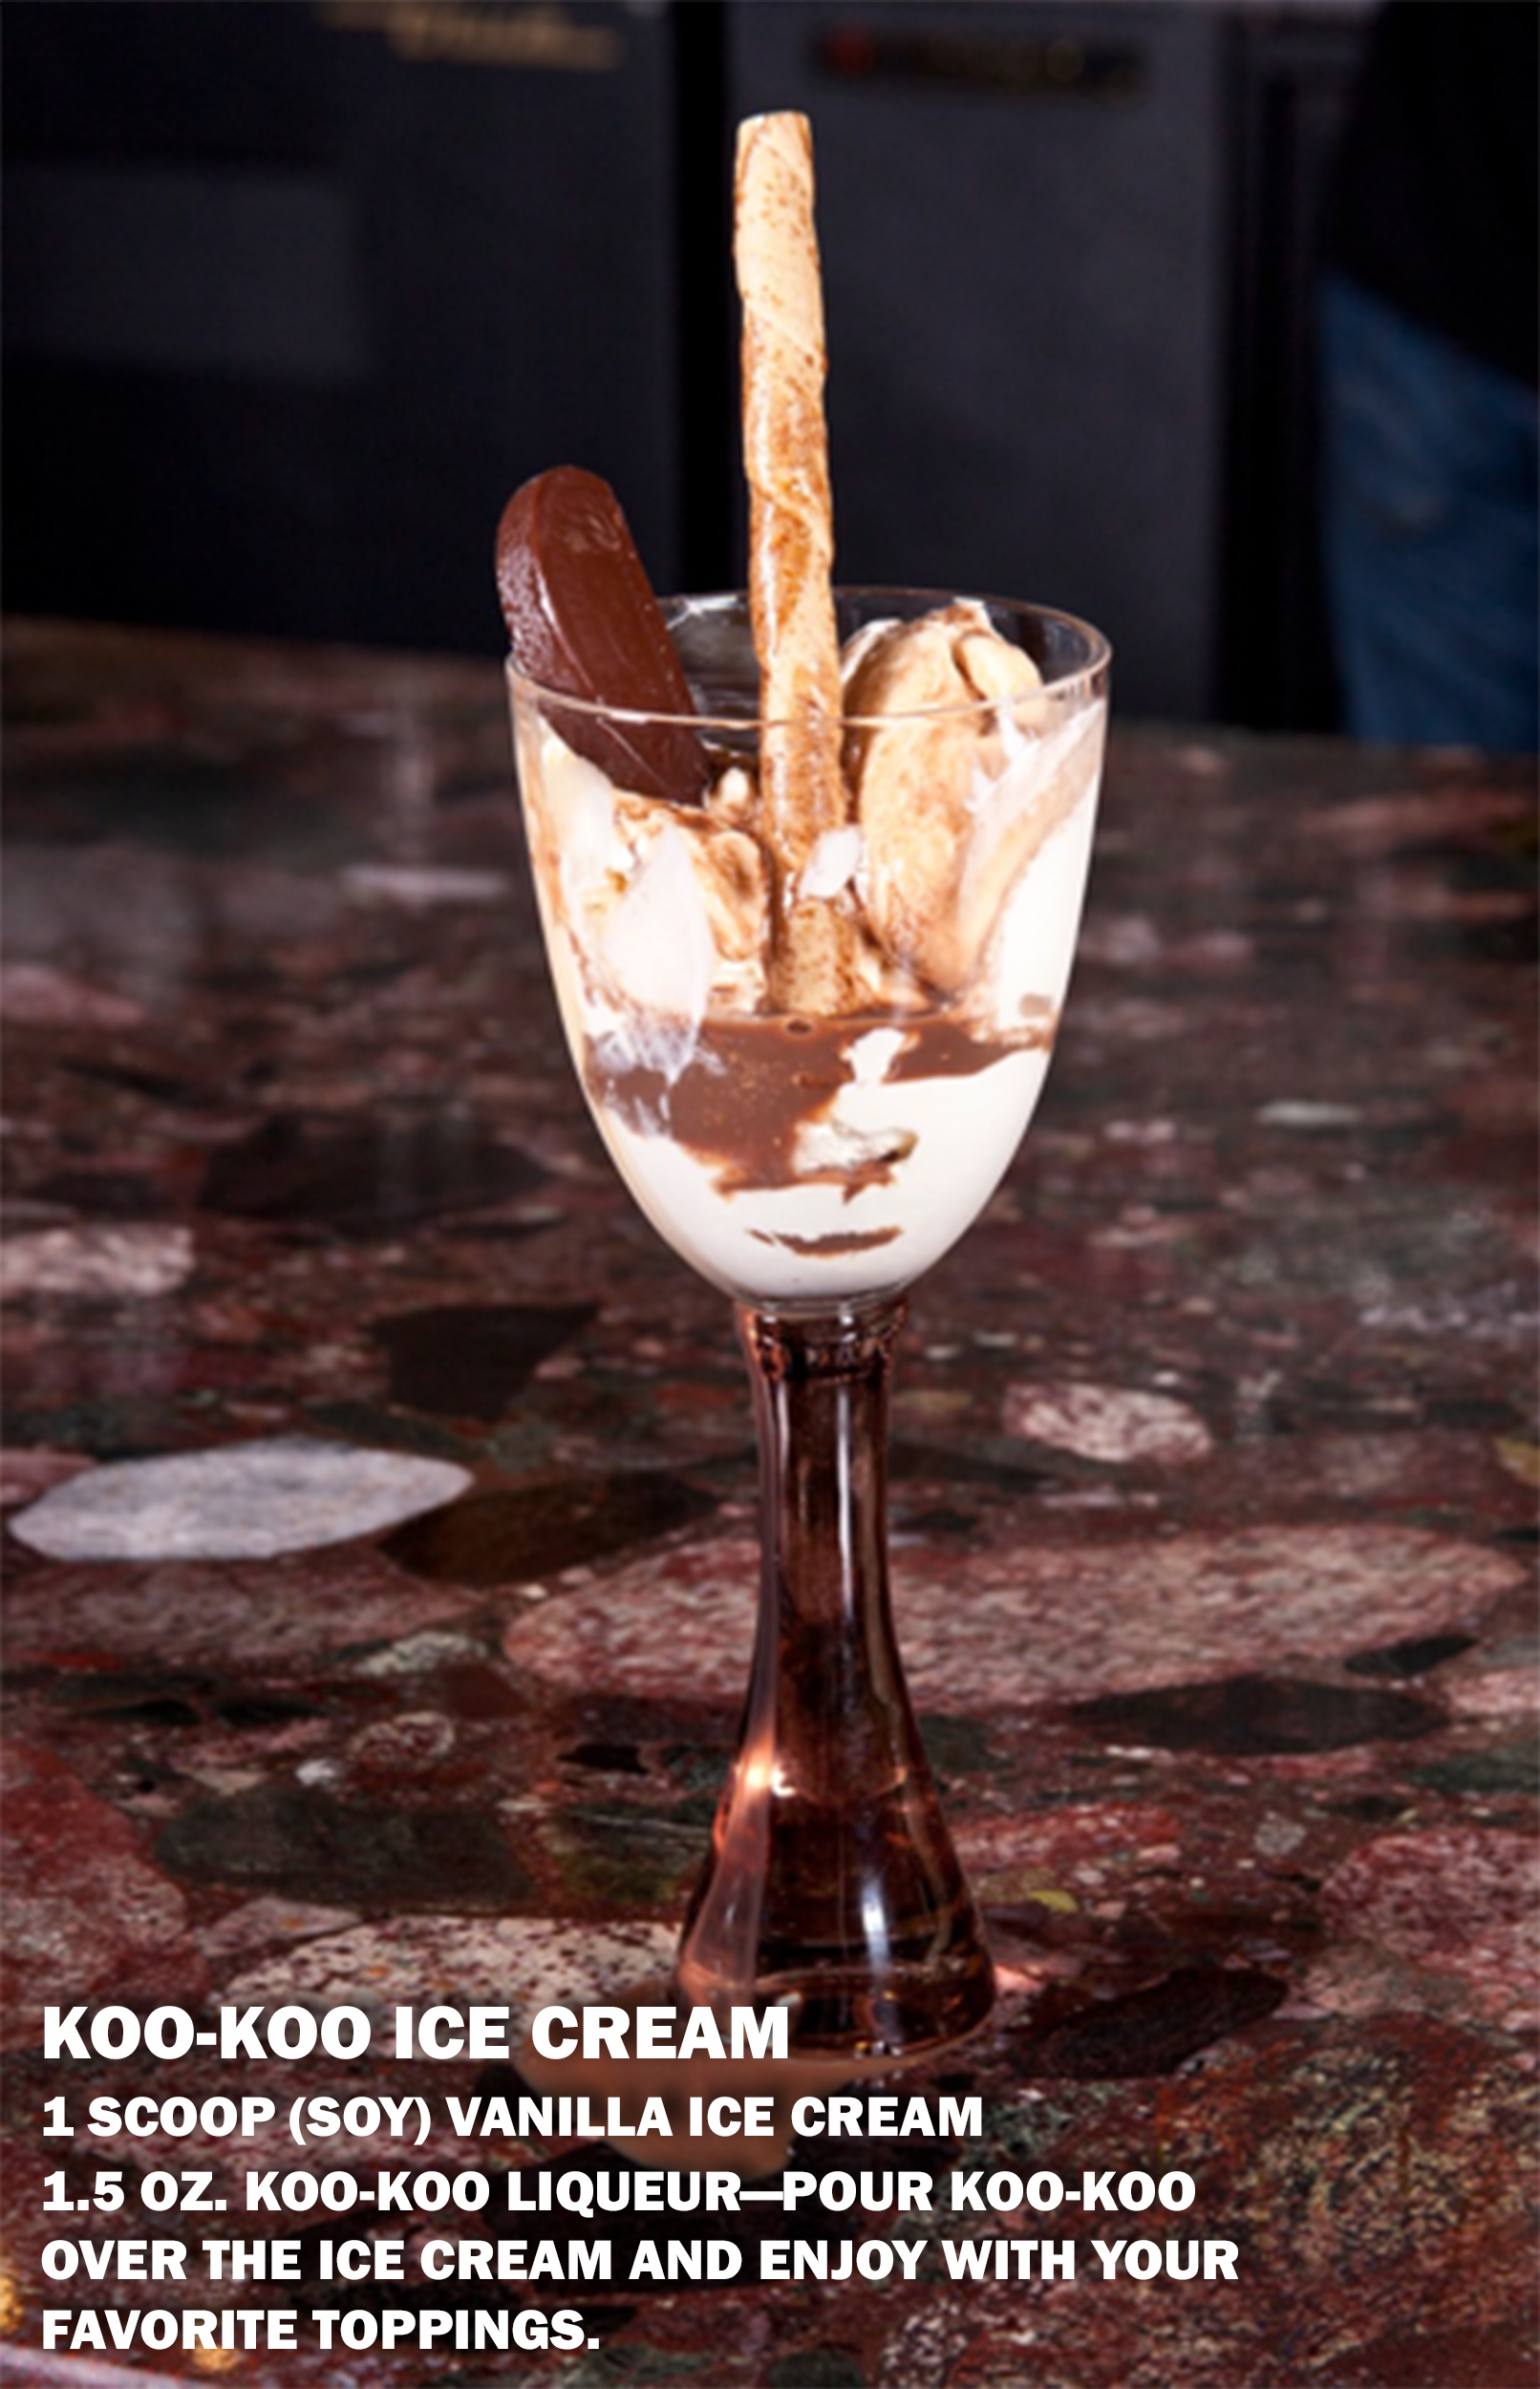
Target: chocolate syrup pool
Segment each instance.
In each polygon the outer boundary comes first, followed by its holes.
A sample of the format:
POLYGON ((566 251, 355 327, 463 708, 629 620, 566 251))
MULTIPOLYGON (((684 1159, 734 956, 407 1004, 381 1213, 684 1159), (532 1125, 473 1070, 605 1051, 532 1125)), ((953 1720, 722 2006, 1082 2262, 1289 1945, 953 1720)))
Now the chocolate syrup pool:
MULTIPOLYGON (((721 1196, 820 1184, 839 1189, 845 1202, 866 1188, 891 1184, 914 1139, 899 1127, 888 1142, 867 1139, 867 1151, 808 1161, 803 1130, 832 1119, 835 1104, 859 1075, 853 1056, 866 1040, 878 1035, 893 1045, 879 1075, 883 1085, 973 1077, 1016 1052, 1050 1049, 1055 1022, 1047 1014, 1004 1034, 981 1034, 946 1012, 894 1015, 889 1011, 816 1020, 793 1014, 712 1017, 702 1023, 689 1063, 674 1080, 631 1056, 618 1060, 610 1041, 586 1041, 582 1070, 590 1100, 639 1135, 666 1135, 707 1166, 721 1196)), ((823 1250, 846 1249, 868 1240, 835 1232, 815 1241, 823 1250)))

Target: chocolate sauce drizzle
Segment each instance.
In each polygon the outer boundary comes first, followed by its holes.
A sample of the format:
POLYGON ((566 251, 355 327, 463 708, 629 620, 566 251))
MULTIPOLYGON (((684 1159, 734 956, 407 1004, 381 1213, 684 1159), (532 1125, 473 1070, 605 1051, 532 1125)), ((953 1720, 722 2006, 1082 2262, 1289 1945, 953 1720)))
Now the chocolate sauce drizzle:
MULTIPOLYGON (((850 1049, 872 1031, 900 1031, 904 1040, 888 1064, 884 1083, 976 1075, 1014 1052, 1050 1047, 1056 1020, 1045 1012, 1004 1033, 983 1034, 945 1012, 908 1013, 873 1012, 818 1020, 789 1014, 714 1016, 702 1023, 691 1060, 673 1083, 655 1066, 615 1065, 612 1044, 588 1041, 583 1066, 588 1096, 640 1134, 667 1134, 709 1166, 723 1195, 821 1183, 840 1186, 846 1201, 867 1187, 888 1184, 913 1140, 896 1131, 889 1148, 811 1167, 798 1167, 799 1135, 803 1127, 830 1118, 836 1099, 852 1079, 850 1049)), ((807 1249, 824 1253, 856 1249, 840 1236, 807 1240, 807 1249)))
POLYGON ((749 1232, 754 1239, 770 1246, 787 1250, 802 1258, 835 1258, 872 1250, 896 1239, 902 1231, 896 1224, 866 1231, 848 1231, 812 1237, 753 1229, 749 1232))

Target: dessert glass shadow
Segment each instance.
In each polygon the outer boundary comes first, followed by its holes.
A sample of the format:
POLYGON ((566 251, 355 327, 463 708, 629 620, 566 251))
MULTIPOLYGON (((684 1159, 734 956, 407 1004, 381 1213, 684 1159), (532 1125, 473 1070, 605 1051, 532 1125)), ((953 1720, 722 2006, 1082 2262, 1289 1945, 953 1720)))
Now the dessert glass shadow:
MULTIPOLYGON (((508 672, 521 793, 550 965, 573 1060, 605 1143, 640 1208, 675 1252, 732 1299, 752 1381, 759 1453, 762 1552, 759 1621, 740 1736, 677 1952, 676 1990, 689 2004, 784 2003, 793 2051, 889 2058, 952 2040, 982 2022, 995 1995, 991 1959, 916 1728, 892 1623, 886 1545, 886 1460, 889 1373, 909 1285, 967 1231, 1006 1171, 1041 1090, 1070 971, 1091 845, 1105 721, 1108 648, 1100 634, 1061 613, 994 603, 973 613, 1010 656, 998 694, 837 724, 852 815, 804 865, 795 900, 827 905, 838 949, 826 1004, 778 1009, 766 959, 783 890, 756 819, 758 777, 780 728, 758 719, 758 678, 746 601, 714 596, 664 608, 697 712, 667 720, 591 705, 508 672), (638 791, 635 777, 683 739, 705 754, 684 802, 638 791)), ((861 655, 901 626, 954 622, 955 601, 931 592, 837 592, 848 704, 861 699, 861 655)))

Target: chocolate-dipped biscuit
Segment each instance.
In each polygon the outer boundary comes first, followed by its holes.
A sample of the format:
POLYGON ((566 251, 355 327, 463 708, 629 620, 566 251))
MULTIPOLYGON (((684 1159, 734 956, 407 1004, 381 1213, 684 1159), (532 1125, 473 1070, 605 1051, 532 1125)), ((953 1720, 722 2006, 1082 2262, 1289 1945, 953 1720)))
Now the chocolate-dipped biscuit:
POLYGON ((605 481, 580 468, 562 465, 526 482, 508 502, 499 526, 496 554, 499 591, 515 667, 539 686, 607 709, 604 715, 546 708, 563 740, 623 788, 685 804, 698 804, 709 783, 709 762, 702 741, 683 721, 620 720, 614 714, 688 717, 696 710, 654 594, 618 503, 605 481))

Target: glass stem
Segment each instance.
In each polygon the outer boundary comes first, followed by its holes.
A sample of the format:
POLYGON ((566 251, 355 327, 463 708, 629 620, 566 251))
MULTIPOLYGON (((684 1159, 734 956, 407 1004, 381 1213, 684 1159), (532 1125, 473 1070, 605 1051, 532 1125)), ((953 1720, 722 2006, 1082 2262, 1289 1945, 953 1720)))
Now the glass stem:
POLYGON ((738 1752, 716 1821, 712 1855, 694 1900, 678 1959, 680 1987, 695 2001, 787 2001, 794 2007, 793 2046, 892 2054, 954 2037, 983 2018, 993 1998, 993 1973, 974 1908, 950 1839, 908 1696, 888 1603, 886 1521, 888 1397, 892 1351, 906 1307, 896 1300, 833 1316, 789 1316, 740 1308, 738 1322, 753 1377, 760 1463, 762 1579, 754 1663, 738 1752))

